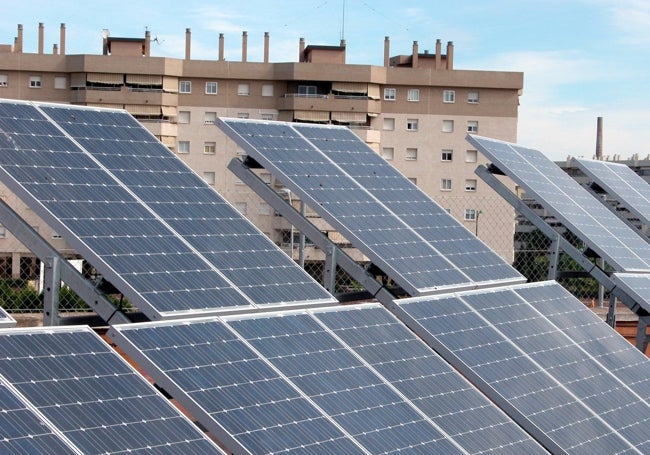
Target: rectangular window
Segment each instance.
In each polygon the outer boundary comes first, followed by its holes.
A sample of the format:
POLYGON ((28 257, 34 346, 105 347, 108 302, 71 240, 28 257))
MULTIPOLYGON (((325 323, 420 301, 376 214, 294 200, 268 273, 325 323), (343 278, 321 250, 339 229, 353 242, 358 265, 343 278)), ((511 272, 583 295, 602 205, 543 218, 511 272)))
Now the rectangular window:
POLYGON ((180 154, 189 154, 190 152, 190 141, 178 141, 177 146, 177 152, 180 154))
POLYGON ((6 228, 2 225, 0 225, 0 238, 6 238, 6 228))
POLYGON ((456 92, 453 90, 447 90, 443 91, 443 102, 446 103, 455 103, 455 96, 456 92))
POLYGON ((262 96, 266 97, 270 97, 274 95, 274 85, 272 84, 263 84, 262 87, 262 96))
POLYGON ((464 216, 464 220, 469 221, 475 221, 476 219, 476 210, 474 209, 465 209, 464 216))
POLYGON ((477 184, 477 180, 475 179, 466 179, 465 182, 465 191, 472 192, 476 191, 477 184))
POLYGON ((62 239, 62 236, 54 231, 52 231, 51 238, 56 240, 58 239, 62 239))
POLYGON ((274 114, 270 113, 262 113, 261 115, 261 119, 264 120, 270 120, 270 121, 274 120, 274 114))
POLYGON ((417 178, 415 177, 408 177, 408 179, 412 184, 417 186, 417 178))
POLYGON ((42 85, 41 78, 40 76, 31 76, 29 80, 29 84, 30 88, 41 88, 42 85))
POLYGON ((66 89, 67 87, 67 78, 65 77, 55 77, 54 80, 54 88, 57 89, 66 89))
POLYGON ((409 89, 407 93, 407 101, 416 102, 420 101, 420 90, 418 89, 409 89))
POLYGON ((218 94, 218 83, 214 81, 209 81, 211 82, 206 82, 205 87, 205 94, 214 95, 218 94))
POLYGON ((381 155, 385 160, 389 161, 393 160, 394 156, 394 148, 392 147, 384 147, 383 146, 381 155))
POLYGON ((179 124, 189 124, 191 119, 191 116, 190 111, 179 111, 178 114, 178 120, 177 120, 179 124))
POLYGON ((237 114, 237 118, 244 119, 248 119, 250 118, 250 114, 245 112, 240 112, 237 114))
POLYGON ((474 104, 479 103, 479 92, 477 91, 469 91, 467 95, 467 102, 470 103, 474 104))
POLYGON ((452 120, 443 120, 442 123, 442 132, 450 133, 454 131, 454 121, 452 120))
POLYGON ((0 74, 0 87, 7 87, 8 85, 8 75, 4 74, 0 74))
POLYGON ((441 184, 440 189, 443 191, 451 191, 452 187, 452 181, 453 180, 444 178, 442 179, 441 180, 441 184))
POLYGON ((449 162, 453 160, 453 150, 445 149, 446 150, 442 150, 441 157, 441 161, 449 161, 449 162))
POLYGON ((417 131, 418 129, 418 119, 407 119, 407 130, 410 131, 417 131))
POLYGON ((207 154, 212 155, 216 154, 216 142, 205 142, 204 145, 204 154, 207 154))
POLYGON ((206 183, 210 185, 214 185, 215 181, 215 172, 210 171, 206 171, 204 172, 203 173, 203 179, 206 183))
POLYGON ((478 121, 468 121, 467 126, 467 132, 470 133, 477 133, 478 131, 478 121))
POLYGON ((467 150, 466 153, 465 161, 469 163, 473 163, 477 162, 477 150, 467 150))
POLYGON ((186 80, 183 80, 179 81, 179 93, 191 93, 191 81, 186 80))
POLYGON ((215 124, 216 120, 217 117, 216 112, 205 112, 204 117, 204 124, 215 124))
POLYGON ((314 96, 317 94, 317 88, 316 86, 306 85, 299 85, 298 88, 298 95, 307 97, 314 96))
POLYGON ((270 205, 269 204, 264 202, 260 202, 259 207, 259 214, 262 215, 270 215, 272 214, 272 210, 270 205))
POLYGON ((235 201, 234 206, 238 212, 239 211, 242 215, 246 215, 247 213, 247 203, 245 202, 236 202, 235 201))
POLYGON ((260 173, 259 177, 265 184, 270 185, 272 181, 271 173, 270 173, 262 172, 264 173, 260 173))
POLYGON ((405 160, 410 161, 416 161, 417 159, 418 149, 416 148, 406 148, 405 160))
POLYGON ((384 98, 382 99, 389 101, 395 101, 396 97, 396 89, 394 88, 385 88, 384 91, 384 98))
POLYGON ((250 85, 247 83, 242 83, 238 84, 238 95, 243 96, 249 96, 250 94, 250 85))
POLYGON ((391 131, 395 129, 395 119, 393 118, 384 118, 383 121, 383 130, 391 131))

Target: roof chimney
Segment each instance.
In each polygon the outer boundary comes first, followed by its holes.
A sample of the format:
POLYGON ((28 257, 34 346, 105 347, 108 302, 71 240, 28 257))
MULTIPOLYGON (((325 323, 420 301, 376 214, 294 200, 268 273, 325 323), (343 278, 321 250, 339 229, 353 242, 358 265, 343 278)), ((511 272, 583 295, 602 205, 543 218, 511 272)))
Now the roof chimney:
POLYGON ((603 117, 597 117, 597 123, 596 146, 596 160, 602 160, 603 156, 602 152, 603 152, 602 148, 603 136, 603 117))
POLYGON ((264 63, 268 63, 269 61, 269 32, 265 32, 264 35, 264 63))
POLYGON ((17 36, 15 42, 14 48, 14 52, 18 53, 22 53, 23 49, 23 26, 22 24, 18 24, 17 36))
POLYGON ((418 58, 419 54, 418 47, 418 42, 414 40, 413 45, 412 65, 413 68, 417 68, 418 66, 418 58))
POLYGON ((454 46, 452 41, 448 41, 447 46, 447 53, 446 57, 447 69, 452 71, 453 67, 453 56, 454 46))
POLYGON ((435 69, 437 70, 441 69, 442 65, 441 44, 441 40, 437 38, 436 42, 435 53, 435 69))
POLYGON ((55 42, 53 45, 53 52, 52 50, 53 55, 58 55, 58 46, 55 42))
POLYGON ((302 37, 301 37, 299 43, 299 62, 304 62, 305 41, 306 40, 302 37))
POLYGON ((185 60, 190 60, 191 52, 191 29, 186 27, 185 53, 185 60))
POLYGON ((66 27, 65 23, 61 23, 60 28, 60 53, 61 55, 65 55, 65 49, 66 27))
POLYGON ((221 33, 219 35, 219 61, 223 61, 224 59, 224 35, 225 34, 221 33))
POLYGON ((248 36, 247 35, 247 31, 243 31, 242 36, 242 56, 241 61, 246 63, 247 59, 247 40, 248 36))
POLYGON ((388 36, 385 36, 384 43, 384 67, 388 67, 390 63, 390 40, 388 36))
POLYGON ((39 24, 38 31, 38 54, 41 55, 44 53, 44 25, 41 21, 39 24))
POLYGON ((150 55, 151 41, 150 32, 149 30, 145 30, 145 34, 144 53, 145 57, 149 57, 150 55))

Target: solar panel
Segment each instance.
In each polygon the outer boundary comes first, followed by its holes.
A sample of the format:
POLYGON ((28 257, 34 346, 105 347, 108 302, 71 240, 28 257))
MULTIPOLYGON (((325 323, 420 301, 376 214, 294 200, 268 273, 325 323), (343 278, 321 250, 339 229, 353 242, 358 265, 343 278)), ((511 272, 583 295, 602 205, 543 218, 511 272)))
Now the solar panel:
MULTIPOLYGON (((87 327, 69 328, 32 328, 28 330, 9 329, 0 331, 0 373, 6 380, 29 404, 30 408, 45 419, 41 424, 41 433, 47 433, 48 426, 54 428, 52 432, 70 441, 79 452, 100 454, 119 453, 168 454, 175 453, 218 454, 223 452, 98 336, 87 327)), ((52 441, 51 453, 57 453, 57 441, 52 441)), ((43 442, 34 441, 34 446, 45 442, 45 438, 37 438, 43 442)), ((2 425, 2 431, 9 428, 2 425)))
POLYGON ((157 382, 189 409, 197 408, 199 420, 222 440, 230 441, 229 450, 236 448, 254 453, 489 453, 545 453, 541 447, 379 304, 372 304, 313 310, 225 317, 217 319, 177 321, 112 326, 109 334, 128 353, 147 368, 157 382))
POLYGON ((640 176, 628 166, 624 164, 602 161, 581 159, 573 158, 572 160, 582 172, 584 172, 590 179, 596 183, 641 221, 646 226, 650 225, 650 185, 640 176))
POLYGON ((601 321, 599 325, 584 316, 584 305, 553 282, 541 284, 516 286, 479 292, 473 291, 444 296, 401 300, 395 302, 399 312, 409 325, 475 384, 529 431, 539 430, 568 453, 584 453, 647 452, 650 447, 650 439, 642 428, 650 421, 650 408, 644 394, 636 391, 636 382, 627 382, 632 372, 631 367, 641 366, 636 373, 638 383, 649 367, 649 360, 638 355, 626 356, 635 349, 601 321), (608 339, 620 339, 616 343, 618 360, 614 359, 613 350, 603 345, 603 340, 588 340, 581 337, 589 333, 603 335, 608 339), (561 325, 578 324, 583 320, 588 320, 577 340, 572 339, 572 331, 566 333, 561 325), (535 305, 526 299, 533 296, 535 305), (553 302, 549 308, 543 305, 548 302, 553 302), (548 317, 543 312, 552 309, 548 317), (616 369, 609 368, 618 362, 616 369))
POLYGON ((468 140, 473 144, 497 166, 556 217, 569 229, 610 264, 616 271, 635 272, 650 272, 650 245, 639 237, 639 233, 634 231, 599 202, 573 179, 539 151, 514 144, 469 134, 468 140))
POLYGON ((461 226, 403 177, 390 170, 390 165, 376 166, 376 158, 366 162, 372 155, 358 153, 366 147, 360 139, 351 137, 349 131, 341 127, 332 127, 323 130, 280 122, 269 122, 234 119, 219 119, 217 123, 224 132, 237 142, 258 162, 277 176, 289 187, 411 295, 418 295, 450 288, 474 287, 509 280, 524 281, 521 276, 461 226), (367 176, 358 180, 347 172, 356 173, 366 163, 369 172, 382 173, 377 177, 367 176), (349 167, 334 160, 332 156, 340 157, 344 152, 349 152, 351 160, 359 165, 349 167), (378 186, 378 177, 393 193, 386 201, 378 186), (404 195, 397 200, 390 200, 398 193, 404 195), (471 253, 463 249, 464 241, 471 253), (335 146, 329 146, 330 139, 335 146))
POLYGON ((49 224, 60 233, 110 281, 152 320, 237 309, 249 309, 259 305, 334 302, 333 298, 267 238, 188 168, 125 111, 2 101, 0 105, 0 127, 6 133, 0 140, 0 178, 49 224))
POLYGON ((16 325, 16 321, 5 309, 0 307, 0 328, 12 327, 16 325))

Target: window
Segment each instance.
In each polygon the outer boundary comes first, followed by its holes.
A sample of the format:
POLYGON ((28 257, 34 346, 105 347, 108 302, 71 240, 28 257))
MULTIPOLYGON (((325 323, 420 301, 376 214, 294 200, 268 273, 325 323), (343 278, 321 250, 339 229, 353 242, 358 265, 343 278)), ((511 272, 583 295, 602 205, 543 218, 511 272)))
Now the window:
POLYGON ((246 96, 250 95, 250 85, 247 83, 242 83, 238 84, 238 95, 242 96, 246 96))
POLYGON ((413 185, 417 185, 417 178, 415 177, 408 177, 408 179, 413 185))
POLYGON ((475 104, 479 102, 479 92, 477 91, 469 91, 467 95, 467 102, 475 104))
POLYGON ((246 215, 247 213, 247 203, 245 202, 236 202, 235 201, 234 206, 242 215, 246 215))
POLYGON ((407 119, 407 130, 410 131, 417 131, 418 129, 418 119, 407 119))
POLYGON ((466 179, 465 182, 465 191, 473 192, 476 191, 477 184, 477 180, 475 179, 466 179))
POLYGON ((465 161, 469 163, 473 163, 477 162, 477 150, 467 150, 466 153, 465 161))
POLYGON ((0 238, 6 238, 6 228, 2 225, 0 225, 0 238))
POLYGON ((394 148, 392 147, 384 147, 383 146, 381 155, 385 160, 389 161, 393 160, 394 156, 394 148))
POLYGON ((204 145, 204 154, 208 154, 212 155, 216 154, 216 142, 205 142, 204 145))
POLYGON ((478 131, 478 121, 468 121, 467 126, 467 132, 470 133, 477 133, 478 131))
POLYGON ((465 209, 464 216, 464 220, 469 221, 475 221, 476 219, 476 215, 477 213, 475 209, 465 209))
POLYGON ((317 94, 317 88, 316 86, 306 85, 299 85, 298 88, 298 95, 307 97, 314 96, 317 94))
POLYGON ((54 80, 54 88, 57 89, 66 89, 67 87, 67 78, 65 77, 55 77, 54 80))
POLYGON ((395 129, 395 119, 393 118, 384 118, 383 121, 383 130, 391 131, 395 129))
POLYGON ((62 239, 62 236, 54 231, 52 231, 51 238, 56 240, 57 239, 62 239))
POLYGON ((260 173, 260 178, 265 184, 270 185, 272 180, 271 173, 260 173))
POLYGON ((455 103, 455 96, 456 92, 453 90, 447 90, 443 91, 443 102, 446 103, 455 103))
POLYGON ((407 93, 407 101, 411 101, 414 102, 420 101, 420 90, 418 89, 409 89, 407 93))
POLYGON ((445 132, 450 133, 454 131, 454 121, 452 120, 443 120, 442 123, 442 132, 445 132))
POLYGON ((248 119, 250 118, 250 114, 245 112, 240 112, 237 114, 237 118, 244 119, 248 119))
POLYGON ((205 171, 207 172, 203 172, 203 180, 210 185, 214 185, 215 181, 215 172, 209 171, 205 171))
POLYGON ((215 124, 217 115, 216 116, 216 112, 205 112, 204 119, 204 124, 215 124))
POLYGON ((272 84, 266 84, 262 85, 262 96, 269 97, 273 96, 274 94, 274 85, 272 84))
POLYGON ((407 148, 406 151, 405 160, 409 161, 413 161, 417 160, 418 149, 416 148, 407 148))
POLYGON ((391 101, 395 101, 396 97, 396 89, 394 88, 385 88, 384 91, 384 100, 391 101))
POLYGON ((274 114, 270 113, 262 113, 261 115, 261 119, 264 120, 274 120, 274 114))
POLYGON ((29 80, 29 84, 30 88, 41 88, 42 85, 41 78, 40 76, 31 76, 29 80))
POLYGON ((190 152, 190 141, 178 141, 177 150, 179 154, 189 154, 190 152))
POLYGON ((191 119, 191 116, 190 111, 179 111, 178 114, 178 123, 181 124, 189 124, 191 119))
POLYGON ((450 179, 444 178, 442 179, 441 180, 441 184, 440 189, 443 191, 451 191, 452 187, 452 180, 450 179))
POLYGON ((8 75, 4 74, 0 74, 0 87, 7 87, 8 85, 8 75))
POLYGON ((179 93, 191 93, 191 81, 183 80, 182 79, 179 83, 179 93))
POLYGON ((206 82, 205 87, 205 92, 206 94, 215 95, 218 93, 218 83, 214 81, 209 81, 211 82, 206 82))
POLYGON ((262 215, 270 215, 272 214, 272 210, 270 205, 269 204, 264 202, 260 202, 259 207, 259 214, 262 215))
POLYGON ((453 150, 445 149, 443 149, 441 155, 441 161, 452 161, 453 157, 453 150))

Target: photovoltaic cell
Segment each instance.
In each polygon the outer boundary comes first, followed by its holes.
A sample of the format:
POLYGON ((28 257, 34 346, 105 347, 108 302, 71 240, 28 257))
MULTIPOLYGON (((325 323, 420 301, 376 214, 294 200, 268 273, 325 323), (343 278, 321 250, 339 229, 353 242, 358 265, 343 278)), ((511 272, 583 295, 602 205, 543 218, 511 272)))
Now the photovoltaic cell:
POLYGON ((0 139, 0 178, 46 221, 60 233, 108 279, 151 319, 240 308, 250 308, 256 305, 332 301, 332 297, 233 208, 124 111, 107 110, 16 102, 1 102, 0 107, 0 130, 5 133, 0 139))
POLYGON ((361 450, 367 453, 546 453, 541 447, 385 309, 377 304, 331 308, 323 310, 235 316, 216 319, 112 326, 110 334, 129 354, 146 363, 159 384, 166 377, 165 385, 181 403, 190 401, 210 417, 202 422, 207 428, 218 426, 241 447, 255 453, 334 453, 355 453, 361 450))
POLYGON ((16 321, 4 308, 0 308, 0 328, 12 327, 16 325, 16 321))
MULTIPOLYGON (((154 454, 190 453, 197 454, 220 454, 224 453, 160 394, 97 335, 87 327, 58 329, 42 328, 25 330, 9 329, 0 331, 0 373, 6 380, 46 421, 40 431, 45 432, 48 424, 68 440, 82 453, 108 454, 117 453, 154 454)), ((57 442, 53 440, 50 453, 66 453, 55 450, 57 442)), ((3 425, 2 431, 10 429, 3 425)), ((31 441, 36 446, 42 443, 31 441)))
POLYGON ((616 271, 633 272, 650 272, 650 245, 622 221, 599 202, 587 191, 553 162, 539 151, 514 144, 469 134, 468 140, 473 144, 497 166, 555 216, 569 229, 610 264, 616 271))
POLYGON ((602 161, 573 158, 572 160, 578 168, 635 216, 640 219, 644 225, 650 225, 650 185, 640 176, 625 164, 602 161))
MULTIPOLYGON (((332 128, 325 133, 338 141, 336 147, 323 150, 329 136, 324 139, 303 136, 303 132, 314 136, 312 129, 282 122, 268 122, 234 119, 219 119, 217 123, 224 132, 237 142, 258 162, 277 176, 297 194, 411 295, 419 295, 446 288, 466 288, 506 280, 524 280, 521 276, 476 240, 469 240, 470 234, 454 222, 431 201, 425 204, 426 196, 402 181, 398 182, 416 199, 411 203, 406 202, 406 196, 395 202, 381 200, 376 179, 357 180, 344 168, 327 154, 338 150, 339 154, 348 149, 353 160, 362 163, 369 155, 354 154, 356 149, 366 146, 358 139, 354 142, 344 128, 332 128), (483 267, 461 249, 461 239, 468 240, 468 248, 475 247, 476 258, 482 261, 483 267), (439 232, 427 222, 435 223, 444 218, 439 232), (364 183, 370 184, 370 188, 365 188, 364 183)), ((382 181, 388 185, 399 180, 393 172, 379 177, 393 177, 382 181)), ((390 166, 376 168, 377 172, 390 172, 390 166)), ((402 192, 400 186, 394 193, 402 192)), ((355 166, 351 172, 360 169, 355 166)))
POLYGON ((645 453, 650 447, 650 439, 642 429, 650 419, 650 407, 645 399, 646 380, 643 374, 649 368, 650 362, 633 352, 633 347, 602 322, 596 324, 592 317, 586 317, 583 304, 553 282, 540 285, 525 285, 480 292, 466 292, 453 295, 395 301, 399 312, 417 332, 482 390, 529 431, 539 430, 568 453, 620 452, 645 453), (621 351, 615 353, 603 344, 611 339, 621 351), (574 329, 565 332, 566 325, 578 325, 576 339, 572 338, 574 329), (588 333, 600 335, 600 339, 588 339, 588 333))

